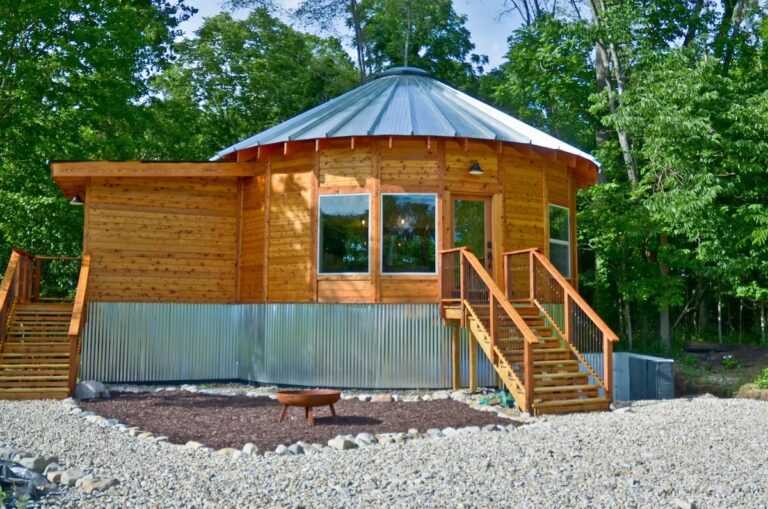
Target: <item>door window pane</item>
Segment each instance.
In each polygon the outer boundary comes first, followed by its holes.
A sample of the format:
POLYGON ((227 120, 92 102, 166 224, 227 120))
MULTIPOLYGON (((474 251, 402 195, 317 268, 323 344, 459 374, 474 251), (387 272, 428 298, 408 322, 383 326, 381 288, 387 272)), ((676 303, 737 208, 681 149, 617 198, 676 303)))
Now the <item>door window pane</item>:
POLYGON ((549 222, 550 238, 567 242, 569 241, 569 210, 566 208, 549 204, 549 222))
POLYGON ((562 207, 550 204, 549 209, 550 261, 565 278, 570 278, 570 226, 569 209, 562 207))
POLYGON ((458 199, 453 201, 454 221, 454 247, 469 247, 472 253, 477 257, 481 264, 485 265, 485 202, 480 200, 462 200, 458 199))
POLYGON ((385 193, 382 197, 382 273, 436 273, 436 195, 432 194, 391 195, 385 193))
POLYGON ((356 195, 335 195, 319 196, 319 272, 328 274, 335 273, 367 273, 369 269, 369 195, 364 194, 356 195))

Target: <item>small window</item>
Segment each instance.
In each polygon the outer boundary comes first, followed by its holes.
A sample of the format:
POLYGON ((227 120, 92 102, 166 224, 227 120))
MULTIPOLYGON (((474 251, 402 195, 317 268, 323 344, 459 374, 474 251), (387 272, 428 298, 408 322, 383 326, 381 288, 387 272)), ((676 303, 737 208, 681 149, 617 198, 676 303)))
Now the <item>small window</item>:
POLYGON ((570 269, 570 230, 569 209, 564 207, 549 204, 549 237, 550 259, 552 263, 562 274, 567 279, 571 278, 570 269))
POLYGON ((324 274, 355 273, 369 273, 369 226, 370 196, 366 194, 355 194, 353 195, 325 195, 319 197, 319 233, 318 237, 319 259, 319 273, 324 274))
POLYGON ((436 220, 437 196, 433 194, 383 194, 382 199, 382 273, 436 273, 436 220))

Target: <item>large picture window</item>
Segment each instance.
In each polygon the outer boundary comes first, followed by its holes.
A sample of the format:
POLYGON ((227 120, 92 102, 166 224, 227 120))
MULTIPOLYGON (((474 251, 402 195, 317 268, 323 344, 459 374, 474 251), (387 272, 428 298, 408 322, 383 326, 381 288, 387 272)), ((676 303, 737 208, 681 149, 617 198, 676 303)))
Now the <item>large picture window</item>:
POLYGON ((324 195, 319 197, 319 233, 318 238, 319 260, 319 274, 356 273, 369 273, 369 252, 370 196, 366 194, 355 194, 353 195, 324 195))
POLYGON ((569 279, 571 277, 570 234, 570 212, 568 208, 550 204, 549 207, 549 238, 550 260, 555 267, 562 273, 564 277, 569 279))
POLYGON ((436 218, 437 198, 436 194, 382 194, 382 273, 436 273, 436 218))

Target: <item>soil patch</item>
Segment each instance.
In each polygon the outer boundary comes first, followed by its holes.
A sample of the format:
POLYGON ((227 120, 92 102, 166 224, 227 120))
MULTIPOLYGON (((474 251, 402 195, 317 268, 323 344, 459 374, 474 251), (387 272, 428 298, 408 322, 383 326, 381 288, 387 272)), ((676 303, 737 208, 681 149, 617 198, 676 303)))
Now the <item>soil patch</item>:
POLYGON ((332 419, 328 407, 315 408, 315 427, 308 426, 303 408, 290 408, 284 422, 277 422, 281 406, 278 402, 266 397, 224 396, 198 394, 181 391, 165 391, 157 393, 128 394, 116 393, 109 399, 81 402, 80 407, 158 435, 167 436, 170 442, 180 444, 193 440, 214 448, 234 447, 241 448, 247 443, 253 443, 263 450, 273 450, 280 444, 289 445, 301 440, 311 443, 325 443, 336 436, 364 432, 379 433, 404 432, 413 427, 423 432, 431 428, 478 426, 493 424, 509 425, 516 422, 499 416, 495 413, 475 410, 460 402, 449 400, 414 402, 362 402, 358 400, 340 400, 335 406, 337 417, 332 419))
POLYGON ((684 397, 695 396, 707 393, 726 398, 735 396, 742 385, 753 382, 755 378, 768 364, 768 348, 760 346, 693 342, 687 344, 684 352, 685 358, 679 359, 676 368, 676 397, 684 397), (738 367, 733 369, 727 369, 723 362, 727 356, 738 362, 738 367))

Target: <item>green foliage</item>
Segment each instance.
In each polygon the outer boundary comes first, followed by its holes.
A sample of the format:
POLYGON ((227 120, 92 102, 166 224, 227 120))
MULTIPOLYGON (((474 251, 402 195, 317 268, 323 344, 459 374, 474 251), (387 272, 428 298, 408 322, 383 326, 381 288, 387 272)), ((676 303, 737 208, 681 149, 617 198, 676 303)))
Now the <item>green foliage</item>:
POLYGON ((374 73, 392 67, 405 65, 406 37, 409 33, 407 61, 409 66, 425 69, 437 78, 459 88, 472 91, 476 88, 476 75, 483 72, 482 66, 488 62, 487 57, 471 53, 475 46, 471 41, 469 30, 465 27, 466 16, 457 14, 450 0, 423 1, 405 0, 362 0, 360 4, 365 18, 365 35, 368 45, 368 64, 374 73))
POLYGON ((75 256, 81 251, 82 210, 69 206, 50 177, 46 161, 58 159, 127 159, 136 157, 146 116, 138 104, 148 91, 146 76, 161 70, 167 65, 178 24, 193 12, 181 0, 134 2, 111 0, 90 4, 69 0, 51 0, 44 2, 8 2, 0 4, 0 265, 4 267, 13 246, 37 253, 75 256))
POLYGON ((766 368, 757 376, 754 382, 756 386, 760 389, 768 389, 768 368, 766 368))
POLYGON ((738 360, 731 355, 727 354, 723 357, 722 362, 723 368, 728 370, 737 369, 741 367, 741 365, 738 360))
POLYGON ((177 45, 178 58, 173 67, 153 80, 155 97, 150 108, 154 121, 146 136, 150 156, 156 158, 187 159, 206 159, 219 150, 345 92, 356 83, 356 73, 350 59, 336 39, 323 39, 299 32, 272 17, 266 9, 255 9, 245 20, 235 20, 227 12, 207 19, 194 38, 183 41, 177 45))

